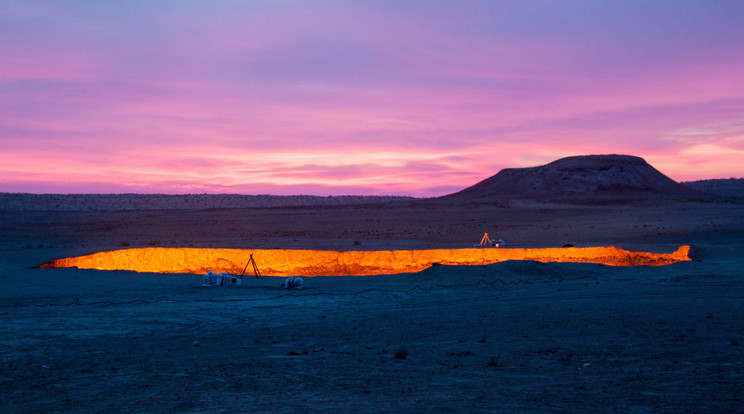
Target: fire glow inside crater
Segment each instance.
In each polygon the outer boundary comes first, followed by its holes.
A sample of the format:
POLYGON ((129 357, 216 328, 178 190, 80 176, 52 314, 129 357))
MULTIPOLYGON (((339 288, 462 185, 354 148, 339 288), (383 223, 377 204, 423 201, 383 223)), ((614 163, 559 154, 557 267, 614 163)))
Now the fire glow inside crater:
POLYGON ((628 266, 643 265, 658 266, 689 260, 690 246, 684 245, 672 253, 654 253, 629 251, 615 247, 551 248, 481 248, 414 250, 350 251, 292 250, 275 249, 261 250, 194 248, 136 248, 101 252, 85 256, 58 259, 39 267, 46 268, 73 268, 107 270, 124 270, 142 272, 203 274, 209 271, 241 274, 252 254, 263 275, 276 276, 359 276, 419 272, 437 263, 447 265, 483 265, 510 260, 530 260, 542 262, 568 262, 593 263, 617 266, 628 266))

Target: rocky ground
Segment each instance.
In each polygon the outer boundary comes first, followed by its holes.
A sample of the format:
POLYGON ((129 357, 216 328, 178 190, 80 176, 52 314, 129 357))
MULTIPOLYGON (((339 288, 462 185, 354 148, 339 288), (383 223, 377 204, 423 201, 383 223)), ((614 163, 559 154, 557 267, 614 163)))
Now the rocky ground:
POLYGON ((647 202, 597 206, 512 202, 504 204, 408 203, 381 205, 155 211, 7 211, 0 216, 0 343, 0 412, 452 412, 737 412, 744 403, 744 204, 729 202, 647 202), (249 279, 241 287, 205 288, 201 276, 32 268, 52 259, 123 247, 170 246, 337 249, 342 250, 473 246, 485 231, 518 247, 613 245, 632 249, 669 252, 681 244, 693 244, 693 261, 668 266, 617 268, 603 265, 511 262, 471 267, 437 266, 414 275, 309 278, 301 291, 280 290, 280 278, 249 279))

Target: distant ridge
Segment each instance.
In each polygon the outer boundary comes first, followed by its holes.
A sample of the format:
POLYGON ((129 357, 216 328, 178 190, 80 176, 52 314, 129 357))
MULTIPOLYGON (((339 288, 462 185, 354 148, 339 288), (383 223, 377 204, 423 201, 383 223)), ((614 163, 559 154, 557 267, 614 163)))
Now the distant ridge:
POLYGON ((712 179, 687 182, 683 182, 684 185, 696 190, 728 197, 733 197, 744 198, 744 178, 730 178, 726 179, 712 179))
POLYGON ((541 166, 525 168, 509 168, 501 170, 497 174, 459 192, 437 198, 423 199, 400 196, 319 196, 298 195, 294 196, 218 194, 191 194, 177 195, 155 194, 54 194, 0 193, 0 211, 81 211, 180 210, 255 208, 316 207, 350 205, 385 205, 416 202, 444 201, 486 203, 514 200, 529 200, 547 202, 606 203, 658 199, 693 200, 726 200, 737 202, 744 198, 744 179, 705 180, 682 183, 677 183, 657 170, 640 157, 625 155, 587 155, 563 158, 541 166))
POLYGON ((115 211, 138 210, 185 210, 243 208, 273 208, 290 207, 380 204, 412 200, 410 197, 390 196, 315 196, 304 195, 290 196, 221 194, 192 194, 176 195, 154 194, 38 194, 16 193, 0 193, 0 211, 115 211))
POLYGON ((666 198, 681 199, 707 196, 706 194, 676 182, 666 176, 647 163, 643 158, 625 155, 588 155, 563 158, 542 166, 504 169, 495 175, 459 192, 443 197, 443 199, 459 201, 496 201, 513 199, 571 201, 583 202, 657 198, 666 198))

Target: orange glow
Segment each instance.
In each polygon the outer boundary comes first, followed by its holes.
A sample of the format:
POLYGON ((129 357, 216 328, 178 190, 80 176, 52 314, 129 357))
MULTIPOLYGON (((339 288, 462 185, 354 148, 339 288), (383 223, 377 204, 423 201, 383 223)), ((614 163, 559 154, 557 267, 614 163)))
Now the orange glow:
POLYGON ((210 270, 235 274, 240 274, 252 253, 263 275, 282 276, 332 276, 394 274, 420 271, 438 263, 448 265, 484 265, 509 260, 531 260, 543 262, 573 262, 594 263, 617 266, 649 265, 656 266, 691 260, 688 255, 691 246, 684 245, 671 254, 633 252, 614 247, 520 249, 488 248, 374 251, 352 251, 278 250, 203 249, 197 248, 140 248, 101 252, 86 256, 59 259, 41 266, 42 268, 61 267, 107 270, 125 270, 141 272, 180 273, 203 274, 210 270))

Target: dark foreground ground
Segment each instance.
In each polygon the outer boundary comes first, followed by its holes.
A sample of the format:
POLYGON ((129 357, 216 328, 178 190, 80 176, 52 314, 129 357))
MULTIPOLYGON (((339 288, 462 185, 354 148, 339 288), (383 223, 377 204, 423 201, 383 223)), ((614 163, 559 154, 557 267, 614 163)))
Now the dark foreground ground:
POLYGON ((588 207, 567 206, 412 206, 261 209, 166 212, 7 213, 0 220, 0 412, 481 412, 741 412, 744 380, 744 205, 707 203, 588 207), (30 268, 48 260, 105 249, 154 245, 194 245, 202 247, 367 248, 470 246, 485 232, 518 246, 534 246, 614 244, 623 247, 670 252, 680 244, 693 244, 695 261, 660 267, 616 268, 602 265, 511 262, 475 267, 435 267, 414 275, 306 279, 303 291, 282 291, 276 278, 246 280, 243 286, 205 288, 200 275, 169 275, 30 268))

